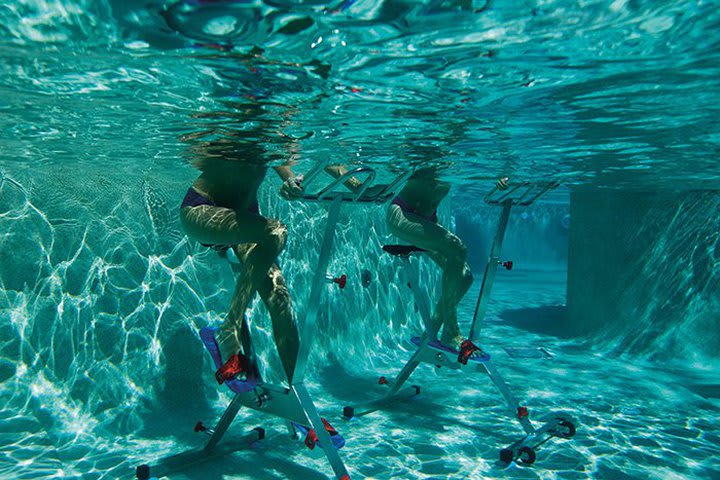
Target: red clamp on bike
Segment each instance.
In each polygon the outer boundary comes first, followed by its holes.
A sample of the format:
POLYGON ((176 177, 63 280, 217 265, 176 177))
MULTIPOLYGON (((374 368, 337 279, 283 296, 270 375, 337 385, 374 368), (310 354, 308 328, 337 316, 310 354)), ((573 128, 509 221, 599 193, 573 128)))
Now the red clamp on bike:
POLYGON ((194 431, 196 433, 206 431, 207 429, 200 420, 195 424, 194 431))
POLYGON ((509 260, 504 262, 498 261, 498 264, 505 268, 509 271, 512 270, 513 266, 513 261, 509 260))
POLYGON ((333 279, 333 282, 339 285, 339 288, 342 289, 346 286, 347 278, 345 274, 340 275, 342 276, 333 279))
POLYGON ((333 283, 338 284, 338 285, 340 289, 344 289, 346 285, 347 281, 347 277, 344 273, 342 275, 338 277, 326 276, 326 279, 328 283, 333 283))
POLYGON ((461 343, 458 358, 458 362, 466 366, 468 360, 472 355, 475 351, 479 351, 481 349, 475 345, 471 340, 466 340, 461 343))
POLYGON ((380 376, 378 380, 378 384, 383 385, 388 384, 388 381, 386 377, 384 376, 380 376))
POLYGON ((529 412, 526 406, 521 406, 517 408, 518 419, 521 419, 529 416, 529 412))
MULTIPOLYGON (((318 440, 317 436, 314 429, 310 429, 307 434, 304 442, 309 449, 314 449, 318 440)), ((337 435, 338 433, 329 423, 325 418, 320 418, 327 432, 331 437, 337 435)))
POLYGON ((249 368, 249 361, 247 357, 239 353, 231 356, 224 365, 217 370, 215 374, 215 377, 218 383, 222 385, 225 381, 234 379, 240 374, 248 372, 249 368))

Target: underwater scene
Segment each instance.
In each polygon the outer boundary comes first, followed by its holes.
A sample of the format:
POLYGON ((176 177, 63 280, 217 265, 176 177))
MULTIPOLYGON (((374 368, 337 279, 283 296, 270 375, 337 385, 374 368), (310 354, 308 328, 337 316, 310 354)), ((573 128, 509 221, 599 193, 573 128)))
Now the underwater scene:
POLYGON ((7 0, 0 10, 0 479, 111 480, 366 479, 719 480, 720 464, 720 7, 712 0, 7 0))

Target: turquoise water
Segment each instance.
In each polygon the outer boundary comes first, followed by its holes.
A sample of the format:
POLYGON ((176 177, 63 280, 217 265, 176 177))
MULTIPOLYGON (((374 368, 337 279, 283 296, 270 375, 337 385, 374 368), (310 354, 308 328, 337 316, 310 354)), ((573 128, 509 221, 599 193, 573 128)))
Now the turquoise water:
MULTIPOLYGON (((133 479, 133 466, 201 444, 192 428, 199 418, 211 425, 232 397, 215 384, 196 329, 222 321, 235 283, 228 264, 183 236, 176 209, 196 173, 191 163, 200 151, 280 162, 292 154, 301 173, 322 159, 374 166, 383 178, 420 164, 438 164, 453 188, 439 214, 465 241, 476 281, 459 308, 462 326, 469 325, 499 211, 481 200, 500 174, 523 180, 557 180, 563 184, 533 206, 513 211, 502 255, 517 265, 512 272, 499 271, 481 340, 513 391, 539 417, 550 411, 567 411, 577 419, 578 433, 572 441, 554 440, 540 448, 534 466, 498 465, 498 451, 520 437, 522 429, 506 415, 502 398, 488 378, 421 366, 411 378, 424 392, 412 401, 345 423, 340 407, 380 396, 376 376, 396 374, 412 353, 409 338, 422 328, 398 264, 380 254, 380 245, 391 241, 382 206, 343 206, 328 273, 348 275, 348 288, 324 290, 307 382, 320 411, 347 437, 341 456, 354 478, 720 479, 720 362, 720 177, 717 170, 720 82, 720 15, 714 1, 384 1, 149 2, 17 0, 0 5, 0 388, 0 479, 133 479), (364 268, 373 272, 368 288, 359 283, 364 268)), ((263 425, 269 436, 257 446, 169 477, 173 479, 320 479, 333 474, 325 461, 288 437, 280 421, 242 410, 230 434, 263 425)), ((286 202, 275 195, 280 183, 269 175, 260 192, 261 210, 289 225, 289 243, 280 260, 300 323, 305 312, 326 214, 325 205, 286 202)), ((280 381, 268 314, 257 299, 250 312, 266 378, 280 381)), ((440 273, 430 262, 419 261, 424 289, 434 298, 440 273)))

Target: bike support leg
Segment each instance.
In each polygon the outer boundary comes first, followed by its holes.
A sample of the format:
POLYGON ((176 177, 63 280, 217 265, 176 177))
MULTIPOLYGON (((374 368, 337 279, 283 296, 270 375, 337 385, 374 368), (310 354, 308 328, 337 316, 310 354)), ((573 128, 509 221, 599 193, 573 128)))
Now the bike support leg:
POLYGON ((533 434, 535 430, 527 416, 520 416, 519 413, 520 404, 519 402, 490 360, 482 363, 478 368, 483 370, 487 374, 503 396, 508 407, 510 416, 518 419, 522 427, 527 434, 533 434))
POLYGON ((242 404, 239 394, 236 394, 230 404, 222 415, 204 449, 205 452, 210 452, 222 438, 241 408, 242 404))
POLYGON ((435 339, 440 327, 432 318, 427 300, 427 296, 421 294, 419 287, 419 268, 413 264, 410 258, 406 258, 402 261, 406 262, 407 282, 412 290, 414 299, 426 329, 419 346, 411 358, 405 365, 400 373, 392 383, 391 388, 385 397, 390 397, 396 394, 420 363, 419 358, 429 342, 435 339))
POLYGON ((303 384, 298 384, 291 387, 298 399, 309 422, 317 435, 320 446, 323 450, 338 480, 349 479, 349 474, 337 451, 333 445, 330 436, 327 431, 308 392, 303 384))
POLYGON ((338 196, 330 205, 324 234, 321 246, 318 262, 313 279, 301 336, 293 382, 302 382, 306 369, 313 338, 320 305, 320 296, 325 286, 327 265, 328 265, 333 243, 335 230, 338 221, 342 199, 338 196))

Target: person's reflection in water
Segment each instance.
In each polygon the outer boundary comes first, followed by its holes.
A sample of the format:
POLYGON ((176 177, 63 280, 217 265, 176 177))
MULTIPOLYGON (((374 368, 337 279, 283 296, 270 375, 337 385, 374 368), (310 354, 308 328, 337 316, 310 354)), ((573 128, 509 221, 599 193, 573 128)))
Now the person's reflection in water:
MULTIPOLYGON (((221 358, 225 365, 215 374, 219 381, 232 379, 253 367, 248 364, 249 333, 245 313, 254 294, 258 292, 271 317, 275 342, 288 380, 292 382, 299 345, 298 331, 291 305, 288 289, 276 260, 286 243, 287 229, 280 221, 263 216, 259 210, 257 197, 258 189, 267 174, 269 158, 261 142, 269 139, 268 131, 221 132, 218 136, 218 129, 189 135, 183 139, 193 142, 194 163, 201 173, 188 190, 181 206, 180 217, 183 228, 188 237, 204 245, 221 251, 232 249, 244 267, 239 274, 229 313, 217 332, 221 358), (230 367, 231 361, 240 366, 240 372, 230 367)), ((290 167, 292 145, 280 136, 273 136, 287 144, 286 164, 272 168, 284 181, 281 192, 285 198, 292 199, 302 195, 301 181, 293 173, 290 167)))

